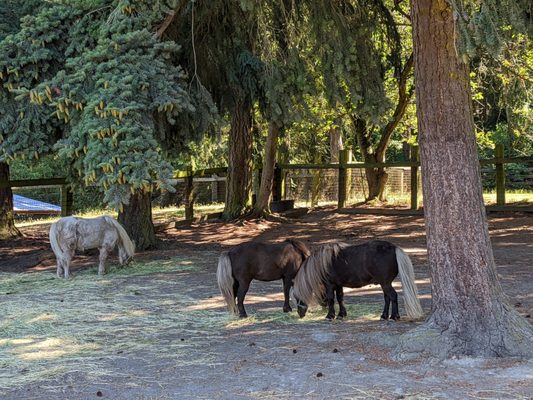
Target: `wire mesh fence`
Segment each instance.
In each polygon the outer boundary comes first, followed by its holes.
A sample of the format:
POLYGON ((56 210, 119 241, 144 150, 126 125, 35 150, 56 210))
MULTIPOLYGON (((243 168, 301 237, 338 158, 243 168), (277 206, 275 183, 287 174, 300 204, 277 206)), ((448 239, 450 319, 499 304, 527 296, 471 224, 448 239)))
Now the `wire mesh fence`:
MULTIPOLYGON (((327 205, 336 205, 339 197, 339 168, 292 168, 283 171, 284 193, 284 198, 294 200, 297 206, 313 207, 327 205)), ((389 205, 410 207, 411 195, 411 175, 412 169, 408 167, 389 167, 384 169, 388 177, 384 192, 384 198, 389 205)), ((222 173, 206 177, 193 177, 193 195, 194 203, 199 204, 221 203, 225 202, 226 180, 222 173)), ((347 168, 347 183, 346 204, 351 207, 368 199, 369 190, 366 175, 364 168, 347 168)), ((533 167, 524 164, 517 167, 512 167, 519 164, 508 164, 506 168, 506 189, 529 191, 533 190, 533 167)), ((156 203, 163 207, 172 205, 179 206, 186 204, 186 184, 185 179, 176 179, 175 184, 176 193, 164 192, 156 198, 156 203)), ((495 188, 496 170, 494 166, 485 166, 481 169, 483 188, 489 191, 495 188)), ((418 170, 417 183, 417 194, 421 205, 422 194, 420 169, 418 170)), ((254 188, 258 190, 258 177, 256 173, 254 188)))
MULTIPOLYGON (((338 166, 334 164, 320 165, 289 165, 280 171, 282 197, 277 199, 292 199, 297 206, 313 207, 325 205, 337 205, 344 192, 339 190, 340 174, 345 174, 345 206, 357 205, 368 198, 369 192, 365 167, 350 165, 338 166)), ((530 194, 533 190, 533 163, 525 156, 526 161, 519 160, 499 162, 500 173, 498 178, 498 163, 482 163, 481 174, 486 204, 503 204, 510 203, 524 205, 531 207, 532 203, 530 194), (501 196, 502 190, 505 197, 503 203, 501 196), (501 177, 505 175, 504 184, 501 177)), ((194 204, 203 205, 217 203, 224 203, 226 194, 226 174, 223 168, 215 168, 210 170, 194 171, 192 179, 192 195, 190 191, 190 176, 174 180, 175 192, 161 191, 153 194, 153 203, 162 207, 187 205, 190 198, 194 204)), ((384 192, 384 197, 389 205, 417 208, 422 202, 420 169, 416 166, 410 167, 384 167, 387 177, 384 192), (416 185, 413 185, 411 174, 413 170, 417 171, 416 185), (413 187, 417 189, 417 196, 412 196, 411 191, 413 187), (413 197, 417 201, 416 206, 413 197)), ((34 185, 36 187, 17 187, 25 185, 19 182, 13 189, 14 193, 33 199, 56 205, 61 204, 61 187, 64 183, 51 185, 48 181, 39 186, 21 181, 28 186, 34 185)), ((74 187, 74 211, 78 212, 103 206, 103 193, 96 187, 74 187)), ((254 174, 254 193, 259 190, 259 174, 256 170, 254 174)), ((276 188, 275 193, 280 192, 280 188, 276 188)))
MULTIPOLYGON (((296 203, 310 207, 337 203, 339 194, 339 169, 317 169, 308 168, 304 169, 292 169, 285 172, 285 192, 287 198, 294 199, 296 203)), ((384 193, 386 199, 390 199, 397 203, 409 204, 411 192, 411 169, 402 167, 385 168, 388 177, 384 193)), ((369 190, 364 168, 352 168, 347 170, 347 191, 346 196, 347 204, 355 204, 364 201, 368 196, 369 190)))

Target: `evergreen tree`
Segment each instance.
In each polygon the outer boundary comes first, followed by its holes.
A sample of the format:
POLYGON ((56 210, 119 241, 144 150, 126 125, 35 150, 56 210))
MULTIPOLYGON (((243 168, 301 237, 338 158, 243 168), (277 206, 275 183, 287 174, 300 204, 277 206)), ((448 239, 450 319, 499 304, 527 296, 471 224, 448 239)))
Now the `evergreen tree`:
MULTIPOLYGON (((313 50, 310 54, 313 60, 318 56, 319 63, 319 73, 323 78, 323 91, 333 107, 339 109, 339 117, 346 116, 350 121, 355 132, 355 140, 364 161, 369 163, 384 162, 386 151, 392 136, 406 112, 414 90, 410 82, 412 71, 412 59, 408 34, 409 30, 404 27, 400 30, 399 25, 409 24, 400 2, 376 1, 359 1, 340 0, 336 1, 309 2, 309 19, 314 42, 313 50)), ((387 176, 383 168, 366 168, 366 175, 369 191, 367 200, 382 198, 387 176)))
MULTIPOLYGON (((398 350, 401 357, 423 354, 444 358, 454 356, 532 356, 533 329, 528 321, 522 318, 508 302, 499 283, 487 226, 486 214, 483 202, 479 166, 476 151, 467 59, 457 54, 453 43, 455 29, 451 6, 446 0, 414 0, 412 11, 417 106, 426 227, 428 246, 428 260, 431 273, 432 297, 432 311, 426 322, 404 336, 398 350)), ((493 0, 486 0, 487 5, 493 0)))
POLYGON ((191 78, 190 86, 197 88, 197 92, 207 91, 212 97, 221 115, 229 115, 230 122, 228 161, 228 171, 226 183, 226 197, 224 215, 226 219, 238 217, 248 210, 251 203, 252 153, 252 111, 254 103, 261 94, 260 78, 263 66, 255 51, 258 42, 257 1, 236 2, 229 0, 222 0, 214 2, 198 2, 180 3, 176 9, 171 23, 167 26, 164 35, 183 44, 183 50, 180 61, 191 78))
MULTIPOLYGON (((184 80, 185 76, 176 61, 179 48, 174 42, 161 42, 152 33, 177 2, 169 0, 156 2, 95 0, 45 4, 35 17, 23 21, 20 31, 14 36, 8 36, 0 43, 2 80, 6 105, 0 120, 0 130, 5 133, 0 148, 4 156, 13 158, 33 156, 56 149, 60 156, 70 160, 72 183, 94 184, 104 192, 106 201, 121 211, 119 218, 130 232, 139 249, 153 246, 155 239, 151 218, 150 193, 153 187, 168 187, 173 169, 163 157, 163 144, 171 142, 164 127, 195 118, 187 115, 195 111, 184 80)), ((184 130, 175 130, 176 135, 182 134, 184 130)))
MULTIPOLYGON (((28 129, 35 128, 24 122, 25 108, 15 102, 15 89, 22 83, 27 83, 30 78, 26 77, 21 78, 21 71, 16 68, 10 68, 9 58, 16 57, 21 51, 17 48, 16 43, 11 40, 8 46, 0 45, 1 70, 0 75, 0 181, 10 179, 8 162, 14 157, 4 152, 5 145, 3 143, 5 138, 11 137, 20 138, 29 133, 28 129), (10 71, 14 76, 9 77, 10 71)), ((7 0, 0 4, 0 44, 8 37, 12 38, 19 30, 22 17, 38 11, 42 2, 35 0, 19 1, 7 0)), ((12 189, 7 188, 0 188, 0 239, 6 239, 19 236, 20 232, 15 226, 14 221, 12 189)))

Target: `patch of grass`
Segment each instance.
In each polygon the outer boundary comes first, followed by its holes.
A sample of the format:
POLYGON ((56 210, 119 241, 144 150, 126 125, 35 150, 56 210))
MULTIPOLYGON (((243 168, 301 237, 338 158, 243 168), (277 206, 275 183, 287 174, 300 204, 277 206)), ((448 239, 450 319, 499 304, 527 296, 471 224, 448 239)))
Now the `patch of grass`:
MULTIPOLYGON (((204 252, 192 257, 178 257, 146 262, 137 262, 125 268, 112 267, 109 274, 101 277, 96 274, 96 268, 81 271, 68 281, 56 278, 53 272, 40 272, 16 274, 0 272, 0 307, 2 314, 0 321, 0 398, 2 390, 25 386, 44 381, 60 390, 63 374, 76 373, 93 380, 111 373, 106 367, 116 365, 117 360, 144 355, 147 365, 167 360, 183 367, 194 365, 214 365, 220 362, 220 357, 209 349, 215 344, 223 344, 227 339, 227 332, 254 326, 272 328, 324 320, 326 311, 314 306, 303 320, 294 312, 287 314, 276 308, 258 312, 245 320, 229 316, 219 297, 207 297, 206 293, 217 294, 215 281, 204 282, 200 279, 183 279, 193 271, 196 278, 205 271, 205 265, 215 262, 217 253, 204 252)), ((348 320, 363 318, 378 319, 380 306, 357 303, 348 305, 348 320)))
MULTIPOLYGON (((304 318, 300 318, 296 312, 287 313, 283 313, 278 310, 272 311, 262 311, 251 315, 246 318, 241 318, 233 317, 225 326, 230 329, 236 329, 261 324, 265 324, 286 325, 298 323, 320 322, 324 321, 327 313, 327 309, 320 306, 311 306, 308 310, 304 318)), ((344 320, 379 320, 382 310, 381 305, 375 304, 359 303, 357 304, 347 304, 346 307, 348 315, 344 320)), ((338 311, 338 305, 335 310, 338 311)))
MULTIPOLYGON (((184 207, 170 207, 162 208, 153 206, 152 213, 154 220, 165 220, 173 218, 184 218, 185 214, 185 210, 184 207)), ((16 225, 18 227, 25 227, 46 224, 50 224, 58 220, 61 217, 55 216, 42 218, 30 216, 21 216, 17 218, 16 225)), ((200 205, 195 205, 194 210, 195 216, 197 216, 220 212, 224 209, 224 203, 214 203, 216 204, 200 205)), ((76 216, 84 218, 93 218, 104 215, 110 215, 116 218, 117 216, 116 212, 111 209, 95 209, 75 214, 76 216)))
POLYGON ((196 346, 195 339, 205 340, 217 335, 227 321, 226 313, 210 310, 185 311, 188 307, 198 302, 191 294, 199 289, 188 287, 187 283, 180 279, 181 274, 197 270, 206 260, 176 257, 172 259, 142 263, 138 262, 126 268, 112 268, 108 275, 99 278, 95 269, 84 270, 68 281, 57 279, 52 272, 43 272, 16 274, 0 273, 0 307, 2 311, 0 322, 0 390, 27 385, 44 379, 55 378, 68 371, 77 371, 94 378, 107 373, 102 366, 106 360, 139 352, 172 358, 182 365, 211 362, 208 354, 190 357, 188 351, 196 346))
MULTIPOLYGON (((156 207, 152 211, 155 219, 164 219, 162 220, 173 218, 184 218, 185 214, 185 210, 184 207, 170 207, 162 208, 156 207)), ((195 205, 194 210, 195 216, 204 215, 223 211, 224 207, 224 203, 213 203, 215 204, 201 205, 195 205)))
MULTIPOLYGON (((510 190, 505 192, 505 197, 506 203, 533 203, 533 192, 525 190, 510 190)), ((496 204, 496 192, 494 191, 483 192, 483 197, 486 205, 496 204)))

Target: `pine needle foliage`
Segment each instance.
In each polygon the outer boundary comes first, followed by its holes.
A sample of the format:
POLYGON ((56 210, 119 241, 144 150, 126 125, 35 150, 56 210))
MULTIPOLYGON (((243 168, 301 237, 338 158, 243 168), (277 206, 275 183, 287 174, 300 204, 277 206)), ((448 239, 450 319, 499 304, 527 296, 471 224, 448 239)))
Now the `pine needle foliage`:
POLYGON ((498 56, 504 48, 506 43, 510 42, 515 34, 533 35, 533 3, 529 0, 448 0, 454 10, 454 17, 458 31, 457 40, 457 49, 459 53, 473 58, 481 52, 487 52, 493 56, 498 56))
MULTIPOLYGON (((96 185, 105 195, 105 202, 118 209, 128 202, 130 194, 140 190, 148 192, 155 188, 170 188, 169 180, 172 176, 172 167, 162 156, 166 135, 161 131, 168 126, 177 125, 185 119, 191 120, 196 110, 192 103, 198 96, 190 96, 184 72, 176 61, 181 48, 174 42, 160 40, 153 34, 158 25, 176 6, 177 1, 169 0, 154 1, 134 0, 66 0, 58 2, 44 3, 36 15, 23 19, 19 31, 0 42, 0 65, 1 77, 0 101, 4 106, 0 112, 0 154, 9 159, 32 156, 56 150, 58 155, 70 162, 71 181, 86 185, 96 185)), ((187 130, 177 129, 174 134, 183 134, 187 130)))

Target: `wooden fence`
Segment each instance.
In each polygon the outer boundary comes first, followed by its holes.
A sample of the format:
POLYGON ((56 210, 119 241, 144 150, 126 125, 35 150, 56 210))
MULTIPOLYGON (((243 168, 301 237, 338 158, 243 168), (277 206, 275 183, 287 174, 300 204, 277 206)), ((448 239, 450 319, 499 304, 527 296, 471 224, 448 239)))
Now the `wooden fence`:
MULTIPOLYGON (((331 169, 338 170, 338 181, 337 208, 346 208, 350 172, 352 169, 410 167, 410 210, 419 210, 419 173, 420 163, 418 159, 418 146, 412 146, 411 161, 376 163, 352 162, 352 155, 350 150, 341 150, 339 159, 339 163, 315 164, 288 164, 280 163, 276 165, 274 177, 273 194, 273 201, 279 201, 285 199, 285 171, 308 169, 312 170, 331 169)), ((480 165, 495 165, 496 205, 495 210, 513 210, 505 206, 505 165, 515 163, 533 163, 533 156, 525 157, 504 158, 503 145, 496 145, 494 158, 480 160, 480 165)), ((174 178, 185 181, 184 199, 186 220, 193 218, 194 205, 193 184, 196 178, 210 178, 214 185, 224 179, 219 176, 227 173, 227 167, 196 170, 189 169, 176 171, 174 178)), ((46 187, 59 186, 61 190, 61 201, 62 215, 71 215, 72 211, 73 194, 64 178, 51 178, 49 179, 20 180, 0 181, 0 187, 46 187)))
POLYGON ((6 180, 0 180, 0 188, 4 188, 9 187, 13 188, 22 187, 40 187, 44 188, 49 187, 60 187, 60 196, 61 216, 65 216, 72 215, 73 194, 65 178, 50 178, 46 179, 15 180, 4 181, 6 180))

